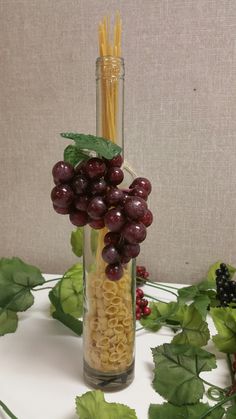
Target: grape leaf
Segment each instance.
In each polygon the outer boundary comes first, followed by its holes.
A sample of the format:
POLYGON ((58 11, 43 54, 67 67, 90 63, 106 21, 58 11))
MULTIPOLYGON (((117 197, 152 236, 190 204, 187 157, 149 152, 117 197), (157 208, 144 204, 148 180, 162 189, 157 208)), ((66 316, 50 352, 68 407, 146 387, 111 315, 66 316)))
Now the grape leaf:
POLYGON ((173 338, 172 343, 177 344, 188 344, 201 347, 206 345, 210 337, 210 335, 207 323, 203 320, 201 315, 196 309, 193 304, 189 306, 184 306, 183 312, 181 313, 183 317, 178 319, 178 315, 177 313, 175 318, 179 320, 182 330, 182 331, 173 338))
POLYGON ((203 371, 209 371, 216 367, 216 361, 214 355, 202 349, 189 345, 174 344, 165 344, 152 349, 153 358, 155 364, 153 386, 156 391, 169 402, 180 406, 186 404, 192 404, 198 402, 202 397, 204 393, 204 385, 198 375, 203 371))
POLYGON ((182 288, 178 290, 179 297, 178 300, 180 304, 184 304, 189 301, 193 301, 193 305, 198 310, 204 320, 207 314, 207 310, 209 306, 209 304, 213 303, 216 298, 216 292, 212 288, 212 283, 207 280, 205 280, 198 284, 182 288))
POLYGON ((225 419, 235 419, 236 417, 236 405, 233 406, 227 409, 226 414, 226 415, 225 419))
POLYGON ((69 145, 65 148, 64 153, 64 161, 68 162, 74 166, 75 166, 80 162, 84 160, 88 160, 89 159, 89 155, 84 152, 83 152, 74 145, 69 145))
MULTIPOLYGON (((83 265, 79 263, 74 265, 67 271, 65 273, 60 281, 54 286, 53 290, 53 294, 60 300, 61 308, 64 313, 72 315, 74 317, 81 317, 83 313, 83 265)), ((51 311, 53 313, 56 307, 53 307, 51 311)))
POLYGON ((236 310, 232 308, 228 307, 225 308, 222 307, 218 308, 212 308, 210 312, 216 328, 219 333, 212 338, 215 344, 220 351, 226 353, 234 353, 236 350, 236 310))
POLYGON ((72 231, 71 236, 70 242, 72 247, 72 250, 75 255, 79 257, 81 257, 83 253, 83 234, 84 230, 83 227, 79 227, 74 231, 72 231))
POLYGON ((78 395, 76 398, 76 412, 79 416, 80 419, 127 419, 138 419, 135 412, 136 411, 125 405, 117 403, 110 403, 106 402, 104 398, 104 394, 99 390, 91 391, 86 393, 79 397, 78 395))
POLYGON ((179 322, 176 316, 178 311, 178 316, 181 317, 180 314, 180 309, 182 312, 182 306, 179 306, 179 304, 175 302, 171 302, 167 304, 165 303, 157 302, 159 303, 154 302, 150 302, 149 307, 150 305, 151 311, 151 312, 149 316, 141 318, 140 322, 145 329, 150 330, 154 332, 159 330, 162 326, 162 322, 166 322, 167 324, 171 324, 175 325, 180 323, 179 322))
MULTIPOLYGON (((169 403, 165 403, 161 405, 151 404, 149 408, 149 419, 199 419, 203 414, 207 412, 210 407, 208 404, 198 403, 192 405, 180 406, 176 406, 169 403)), ((219 407, 205 417, 208 419, 220 419, 223 417, 225 410, 221 407, 219 407)))
POLYGON ((10 310, 2 310, 0 307, 0 336, 1 336, 7 333, 12 333, 16 331, 18 323, 18 317, 16 313, 10 310))
POLYGON ((121 153, 122 149, 116 144, 104 138, 95 136, 88 134, 88 135, 76 133, 60 133, 63 138, 71 139, 75 141, 75 143, 76 147, 80 150, 91 150, 95 152, 100 156, 104 157, 107 159, 111 159, 117 155, 121 153))

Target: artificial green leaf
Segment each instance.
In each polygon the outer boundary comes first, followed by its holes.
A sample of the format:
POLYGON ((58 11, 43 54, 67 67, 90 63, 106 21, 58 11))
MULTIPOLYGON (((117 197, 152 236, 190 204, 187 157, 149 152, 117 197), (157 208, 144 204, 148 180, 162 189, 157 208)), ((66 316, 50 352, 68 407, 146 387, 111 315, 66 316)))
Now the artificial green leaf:
POLYGON ((16 313, 10 310, 1 310, 1 307, 0 309, 0 336, 1 336, 7 333, 12 333, 16 331, 18 323, 18 317, 16 313))
POLYGON ((207 294, 200 294, 194 298, 194 300, 193 304, 195 308, 200 314, 203 319, 205 319, 207 314, 208 308, 211 301, 207 294))
POLYGON ((236 405, 233 406, 228 408, 226 412, 226 416, 225 419, 235 419, 236 417, 236 405))
POLYGON ((79 416, 80 419, 137 419, 135 411, 127 406, 122 404, 116 403, 110 403, 106 402, 104 398, 104 394, 99 390, 91 391, 86 393, 79 397, 76 397, 76 412, 79 416))
POLYGON ((122 149, 116 144, 104 138, 95 136, 88 134, 89 135, 84 134, 74 133, 60 133, 63 138, 71 139, 75 141, 75 144, 78 149, 83 150, 91 150, 95 152, 100 156, 104 157, 107 159, 111 159, 117 155, 121 153, 122 149))
POLYGON ((187 303, 185 302, 195 299, 193 298, 199 295, 199 291, 197 286, 196 285, 192 285, 190 286, 189 286, 181 288, 178 290, 179 300, 182 303, 187 303))
POLYGON ((83 322, 77 319, 71 315, 63 311, 62 306, 60 300, 52 289, 49 293, 49 298, 55 309, 52 314, 52 317, 58 320, 63 324, 70 329, 76 334, 79 336, 81 336, 83 329, 83 322))
POLYGON ((200 314, 193 305, 185 306, 183 312, 183 317, 180 321, 180 326, 182 327, 182 331, 173 338, 172 343, 177 344, 188 344, 201 347, 206 345, 210 337, 210 335, 207 323, 203 320, 200 314))
POLYGON ((227 353, 234 353, 236 350, 236 309, 228 307, 225 308, 222 307, 218 308, 212 308, 210 312, 212 316, 215 326, 218 332, 218 334, 213 337, 213 340, 218 349, 222 352, 227 353))
POLYGON ((72 250, 76 256, 81 257, 83 253, 83 237, 84 229, 83 227, 79 227, 74 231, 72 231, 71 236, 71 240, 70 240, 72 248, 72 250))
POLYGON ((212 288, 212 284, 207 280, 205 280, 198 284, 182 288, 178 290, 179 297, 178 300, 180 304, 181 304, 185 303, 189 301, 193 301, 193 305, 198 311, 201 315, 203 319, 205 319, 209 305, 213 300, 212 301, 213 295, 213 293, 215 298, 216 294, 213 290, 208 288, 212 288))
MULTIPOLYGON (((149 414, 148 418, 151 419, 198 419, 211 408, 208 404, 198 403, 192 405, 178 406, 174 405, 170 403, 165 403, 161 405, 151 404, 149 408, 149 414)), ((213 412, 206 416, 206 419, 220 419, 223 417, 225 410, 221 407, 219 407, 213 411, 213 412)))
MULTIPOLYGON (((75 317, 81 317, 83 313, 83 265, 79 263, 74 265, 67 271, 66 271, 61 280, 57 283, 53 289, 53 292, 60 302, 62 311, 75 317)), ((52 313, 55 311, 52 309, 52 313)))
POLYGON ((158 331, 162 326, 161 322, 162 318, 161 314, 158 308, 158 303, 150 302, 149 307, 150 305, 151 312, 149 316, 143 317, 141 318, 140 322, 143 327, 148 330, 150 330, 154 332, 158 331))
POLYGON ((204 386, 199 376, 200 373, 204 371, 209 371, 216 367, 216 363, 214 355, 200 348, 189 345, 174 344, 165 344, 152 349, 153 358, 155 364, 153 386, 156 391, 169 402, 180 406, 186 404, 192 404, 198 402, 202 397, 204 393, 204 386))
POLYGON ((74 145, 68 145, 64 151, 64 161, 68 162, 74 166, 75 166, 80 162, 89 159, 89 155, 84 152, 83 152, 74 145))

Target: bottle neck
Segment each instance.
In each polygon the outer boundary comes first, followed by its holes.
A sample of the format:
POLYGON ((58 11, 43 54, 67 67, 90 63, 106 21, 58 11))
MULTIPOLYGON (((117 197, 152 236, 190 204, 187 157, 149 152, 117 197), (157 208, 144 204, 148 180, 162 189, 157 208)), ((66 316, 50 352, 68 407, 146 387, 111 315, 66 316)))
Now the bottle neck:
POLYGON ((105 56, 103 57, 99 57, 96 62, 96 134, 112 141, 118 145, 124 150, 124 62, 123 58, 110 56, 105 56))

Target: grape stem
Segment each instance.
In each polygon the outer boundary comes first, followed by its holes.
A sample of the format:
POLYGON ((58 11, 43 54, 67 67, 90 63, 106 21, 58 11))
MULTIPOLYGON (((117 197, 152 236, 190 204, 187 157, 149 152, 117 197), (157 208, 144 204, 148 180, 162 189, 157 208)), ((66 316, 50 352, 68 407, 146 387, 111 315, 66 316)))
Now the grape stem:
MULTIPOLYGON (((154 283, 149 281, 145 281, 145 283, 146 285, 151 287, 154 288, 159 289, 172 294, 176 297, 178 297, 177 294, 172 291, 168 289, 162 288, 163 287, 155 284, 154 286, 154 283)), ((137 277, 138 280, 141 278, 137 277)))
POLYGON ((220 391, 221 392, 225 393, 228 391, 225 389, 212 384, 200 377, 198 378, 204 383, 210 387, 214 388, 220 391))
POLYGON ((3 403, 0 399, 0 405, 7 415, 12 419, 18 419, 10 410, 5 404, 6 403, 3 403))
POLYGON ((154 297, 148 294, 144 293, 144 296, 148 298, 152 298, 151 299, 165 304, 169 304, 168 303, 154 297))
POLYGON ((232 362, 231 357, 229 353, 227 353, 227 361, 230 372, 231 379, 233 386, 235 383, 234 373, 232 367, 232 362))
POLYGON ((40 291, 48 289, 53 289, 53 287, 44 287, 42 288, 37 288, 39 289, 34 288, 33 291, 40 291))
POLYGON ((226 397, 209 409, 202 415, 201 416, 199 419, 203 419, 207 417, 208 417, 208 415, 219 407, 223 405, 229 401, 235 398, 236 396, 236 394, 231 395, 230 397, 226 397))

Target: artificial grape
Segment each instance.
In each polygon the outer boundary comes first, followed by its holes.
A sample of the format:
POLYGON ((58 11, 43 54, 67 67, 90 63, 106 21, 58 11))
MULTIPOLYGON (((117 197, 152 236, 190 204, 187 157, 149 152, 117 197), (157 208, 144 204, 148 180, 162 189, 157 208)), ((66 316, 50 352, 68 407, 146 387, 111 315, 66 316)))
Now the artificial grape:
POLYGON ((148 300, 143 298, 142 300, 141 298, 140 307, 142 308, 146 307, 148 304, 148 300))
POLYGON ((144 297, 144 293, 142 289, 138 288, 136 290, 136 296, 140 297, 138 298, 143 298, 144 297))
POLYGON ((118 167, 113 167, 109 168, 106 175, 106 179, 109 184, 114 185, 118 185, 122 182, 124 178, 124 174, 122 170, 118 167))
POLYGON ((139 309, 140 308, 142 299, 138 297, 136 299, 136 310, 138 306, 139 309))
POLYGON ((78 227, 81 227, 86 225, 88 221, 88 216, 86 212, 82 211, 80 211, 76 210, 76 211, 71 212, 69 217, 72 224, 78 227))
POLYGON ((148 227, 152 224, 153 220, 153 216, 152 212, 148 209, 147 209, 144 215, 140 220, 146 227, 148 227))
POLYGON ((72 180, 72 179, 74 175, 74 168, 71 164, 64 161, 58 161, 54 166, 52 170, 52 174, 54 179, 54 181, 56 184, 61 183, 67 183, 72 180))
POLYGON ((121 233, 122 233, 123 236, 128 243, 133 244, 140 243, 145 240, 146 236, 146 227, 140 222, 127 222, 124 226, 121 233))
POLYGON ((107 208, 104 201, 102 197, 98 196, 95 196, 95 197, 91 199, 88 205, 87 210, 89 216, 93 219, 99 219, 103 217, 107 210, 107 208))
POLYGON ((121 167, 123 162, 123 158, 120 154, 116 156, 109 160, 106 160, 106 165, 109 167, 121 167))
POLYGON ((136 311, 136 320, 140 320, 141 318, 141 309, 140 312, 137 313, 136 311))
POLYGON ((141 187, 137 186, 135 186, 135 187, 131 189, 130 194, 132 196, 136 196, 141 198, 145 200, 146 202, 148 198, 148 194, 146 190, 141 187))
POLYGON ((87 176, 91 179, 98 179, 104 176, 104 175, 106 171, 106 166, 103 160, 95 157, 88 160, 85 165, 84 170, 87 176))
POLYGON ((74 194, 72 189, 69 185, 63 184, 59 184, 52 189, 51 194, 51 199, 53 203, 54 204, 58 207, 64 208, 68 208, 72 202, 74 197, 74 194))
POLYGON ((111 244, 115 245, 119 245, 117 244, 119 243, 121 239, 121 235, 119 233, 113 232, 109 232, 105 235, 104 239, 104 243, 107 245, 111 244))
POLYGON ((125 218, 122 212, 119 208, 113 208, 106 212, 104 219, 106 227, 112 232, 117 232, 121 229, 125 222, 125 218))
POLYGON ((130 186, 130 188, 133 188, 137 186, 142 188, 147 191, 148 196, 149 195, 152 189, 152 186, 150 181, 146 178, 142 177, 139 177, 135 179, 134 180, 130 186))
POLYGON ((76 209, 83 211, 87 211, 87 209, 90 199, 87 195, 79 195, 81 196, 77 196, 74 200, 74 205, 76 209))
POLYGON ((221 271, 225 271, 228 270, 227 265, 225 263, 221 263, 220 266, 221 271))
POLYGON ((85 175, 81 174, 82 175, 77 175, 73 180, 72 184, 73 190, 74 190, 76 194, 83 194, 85 193, 89 183, 88 180, 85 175))
POLYGON ((124 210, 126 214, 130 219, 134 220, 138 220, 138 221, 142 219, 147 209, 147 205, 145 201, 142 198, 134 196, 132 196, 127 199, 125 204, 124 206, 124 210))
POLYGON ((140 245, 138 244, 124 244, 122 247, 122 256, 125 256, 131 258, 136 258, 140 252, 140 245))
POLYGON ((151 309, 148 307, 144 307, 142 311, 143 316, 147 316, 151 314, 151 309))
POLYGON ((97 179, 90 183, 89 188, 90 193, 93 195, 102 195, 106 192, 107 186, 107 184, 103 178, 99 178, 101 179, 97 179))
POLYGON ((53 204, 53 207, 55 211, 59 214, 65 215, 70 213, 70 207, 58 207, 57 205, 53 204))
POLYGON ((121 254, 120 258, 120 262, 123 264, 126 264, 130 262, 131 258, 123 255, 121 254))
POLYGON ((106 266, 105 272, 107 276, 110 280, 119 280, 123 275, 123 269, 121 264, 117 263, 118 264, 110 264, 106 266))
POLYGON ((221 276, 223 273, 221 269, 218 269, 215 271, 216 275, 216 276, 221 277, 221 276))
POLYGON ((116 187, 110 187, 108 191, 107 192, 106 197, 106 201, 109 207, 110 206, 115 206, 122 202, 124 197, 124 192, 116 187))
POLYGON ((104 247, 102 251, 102 257, 105 262, 109 264, 113 264, 118 262, 120 261, 120 257, 119 253, 114 245, 110 244, 104 247))
POLYGON ((89 221, 89 226, 94 229, 100 229, 104 228, 105 225, 104 222, 103 218, 100 219, 92 220, 89 221))

